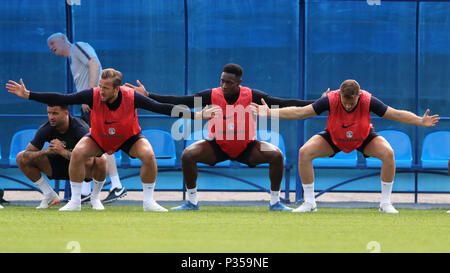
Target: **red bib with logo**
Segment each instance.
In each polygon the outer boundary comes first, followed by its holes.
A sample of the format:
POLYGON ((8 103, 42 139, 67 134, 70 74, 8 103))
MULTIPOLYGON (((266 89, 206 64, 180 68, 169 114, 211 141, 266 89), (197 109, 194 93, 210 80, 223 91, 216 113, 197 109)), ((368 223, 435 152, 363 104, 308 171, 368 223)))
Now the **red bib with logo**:
POLYGON ((99 87, 94 88, 93 97, 93 107, 91 111, 91 127, 90 134, 97 143, 106 153, 111 154, 117 151, 124 142, 141 131, 138 121, 137 114, 137 109, 134 108, 134 90, 125 86, 121 86, 120 91, 122 94, 122 100, 120 105, 117 109, 113 111, 109 109, 106 103, 101 101, 99 87))
POLYGON ((373 127, 370 116, 370 105, 371 95, 368 91, 361 90, 359 101, 355 109, 351 112, 347 112, 342 105, 340 98, 339 90, 329 92, 328 97, 330 105, 326 130, 330 132, 331 138, 334 144, 341 150, 346 153, 349 153, 360 146, 367 137, 373 127))
POLYGON ((221 87, 212 89, 211 99, 213 105, 221 106, 223 115, 217 115, 209 121, 209 138, 214 138, 222 150, 231 157, 235 158, 241 154, 246 148, 249 143, 256 139, 256 129, 257 125, 256 120, 253 116, 249 106, 252 102, 252 93, 251 88, 240 86, 240 94, 238 100, 232 105, 228 104, 223 94, 221 87))

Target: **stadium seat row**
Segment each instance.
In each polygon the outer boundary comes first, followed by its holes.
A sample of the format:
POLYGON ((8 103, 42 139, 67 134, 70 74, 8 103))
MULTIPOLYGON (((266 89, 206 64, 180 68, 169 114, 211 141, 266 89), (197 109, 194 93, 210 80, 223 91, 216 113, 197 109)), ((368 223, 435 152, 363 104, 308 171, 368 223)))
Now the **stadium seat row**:
MULTIPOLYGON (((425 169, 447 169, 450 156, 450 131, 438 131, 428 134, 424 139, 420 161, 420 166, 425 169)), ((156 158, 158 167, 175 167, 176 163, 176 153, 175 142, 171 135, 165 131, 153 129, 148 129, 142 131, 152 145, 156 158)), ((413 168, 413 163, 412 144, 408 135, 400 131, 392 130, 386 130, 377 132, 381 135, 390 143, 394 151, 396 164, 397 168, 413 168)), ((346 168, 351 167, 355 167, 359 164, 356 150, 348 154, 341 152, 332 158, 320 158, 313 160, 313 166, 318 167, 342 167, 346 168)), ((16 160, 16 155, 26 147, 33 137, 36 131, 35 129, 28 129, 19 131, 14 134, 11 142, 9 160, 9 167, 17 167, 16 160)), ((274 131, 258 130, 257 138, 271 143, 279 147, 285 155, 285 144, 282 135, 274 131)), ((127 166, 122 159, 122 152, 118 150, 115 154, 117 165, 123 167, 137 167, 141 166, 140 160, 130 158, 127 166)), ((188 140, 186 140, 186 147, 187 147, 198 140, 207 137, 207 130, 202 132, 193 132, 188 140)), ((375 158, 366 158, 366 166, 369 168, 381 168, 381 161, 375 158)), ((240 163, 236 164, 228 160, 223 162, 218 163, 216 167, 233 167, 245 166, 240 163)), ((263 164, 258 167, 268 167, 268 164, 263 164)), ((208 165, 202 164, 198 166, 207 167, 208 165)))

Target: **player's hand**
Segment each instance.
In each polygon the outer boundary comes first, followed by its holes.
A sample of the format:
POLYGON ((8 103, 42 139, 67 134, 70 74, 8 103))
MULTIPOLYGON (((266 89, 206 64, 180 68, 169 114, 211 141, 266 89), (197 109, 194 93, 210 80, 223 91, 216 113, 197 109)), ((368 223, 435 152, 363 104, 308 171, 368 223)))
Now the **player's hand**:
POLYGON ((90 109, 89 105, 85 104, 82 104, 81 109, 82 107, 82 111, 83 113, 90 112, 91 111, 91 107, 90 109))
POLYGON ((203 119, 203 120, 207 119, 211 119, 215 117, 215 116, 222 115, 222 110, 220 106, 215 105, 213 106, 207 105, 206 107, 201 110, 203 111, 197 112, 196 113, 196 119, 203 119))
POLYGON ((65 143, 58 139, 54 139, 50 141, 50 145, 48 146, 48 150, 50 154, 55 154, 63 156, 66 153, 65 148, 65 143))
POLYGON ((145 88, 138 79, 136 82, 137 82, 138 86, 135 86, 131 84, 127 83, 125 83, 125 86, 131 88, 140 93, 143 95, 148 97, 149 96, 149 92, 147 92, 145 88))
POLYGON ((439 115, 435 114, 437 115, 429 116, 429 114, 430 110, 428 108, 422 118, 422 125, 426 127, 433 127, 437 124, 440 119, 439 115))
POLYGON ((22 79, 20 79, 20 84, 17 83, 17 82, 10 80, 6 83, 6 87, 9 93, 15 94, 16 95, 22 98, 28 99, 29 97, 29 93, 30 93, 26 88, 22 79))
POLYGON ((259 105, 255 103, 252 103, 251 106, 250 105, 252 111, 255 116, 266 117, 270 117, 270 109, 263 98, 261 98, 261 104, 263 105, 259 105))
POLYGON ((325 97, 331 92, 329 87, 325 92, 322 93, 321 98, 324 97, 325 97))

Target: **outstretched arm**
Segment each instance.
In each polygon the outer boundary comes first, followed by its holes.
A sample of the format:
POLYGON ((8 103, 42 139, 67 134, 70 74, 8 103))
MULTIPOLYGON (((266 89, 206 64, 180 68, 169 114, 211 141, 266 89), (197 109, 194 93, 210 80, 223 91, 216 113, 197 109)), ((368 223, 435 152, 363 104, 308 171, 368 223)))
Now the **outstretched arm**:
POLYGON ((20 79, 20 84, 19 84, 16 82, 11 80, 10 79, 6 85, 6 87, 9 93, 11 93, 17 96, 22 98, 29 99, 30 93, 30 91, 26 89, 26 88, 22 79, 20 79))
POLYGON ((306 106, 301 107, 291 106, 293 107, 277 108, 273 109, 269 108, 264 99, 261 99, 262 106, 257 104, 252 103, 252 109, 253 113, 259 116, 264 116, 274 118, 285 119, 289 120, 304 119, 317 115, 313 108, 311 104, 306 106))
POLYGON ((125 82, 125 86, 133 89, 137 92, 145 96, 162 103, 167 103, 177 105, 185 105, 190 108, 197 107, 196 102, 196 97, 201 97, 201 101, 202 107, 211 104, 211 97, 210 92, 202 92, 192 95, 181 96, 167 95, 161 95, 153 93, 147 91, 143 84, 138 80, 137 81, 138 86, 133 85, 125 82))
POLYGON ((141 108, 150 111, 174 117, 182 118, 199 119, 208 119, 213 117, 216 112, 220 111, 221 108, 218 106, 211 107, 207 107, 201 111, 197 112, 192 112, 189 108, 178 105, 176 105, 165 103, 161 103, 154 100, 141 94, 140 95, 136 90, 135 95, 135 108, 141 108))
MULTIPOLYGON (((263 99, 267 104, 270 107, 274 106, 278 106, 280 108, 288 107, 293 106, 305 106, 313 103, 317 100, 306 100, 292 99, 294 98, 288 99, 280 98, 271 96, 265 93, 258 90, 253 90, 253 102, 258 103, 263 99)), ((324 92, 323 92, 321 97, 323 97, 327 96, 330 91, 329 87, 328 90, 324 92)))
POLYGON ((6 85, 8 92, 16 95, 22 98, 33 100, 46 104, 61 105, 86 104, 92 105, 93 99, 93 89, 88 89, 75 93, 70 94, 66 94, 46 92, 38 93, 27 90, 22 79, 20 79, 20 84, 14 81, 10 80, 6 85))
POLYGON ((383 119, 384 118, 396 121, 407 124, 414 125, 418 126, 431 127, 435 126, 438 122, 440 118, 439 115, 428 116, 430 111, 428 108, 423 116, 424 117, 420 117, 411 112, 404 110, 398 110, 391 107, 388 107, 385 114, 383 115, 383 119))

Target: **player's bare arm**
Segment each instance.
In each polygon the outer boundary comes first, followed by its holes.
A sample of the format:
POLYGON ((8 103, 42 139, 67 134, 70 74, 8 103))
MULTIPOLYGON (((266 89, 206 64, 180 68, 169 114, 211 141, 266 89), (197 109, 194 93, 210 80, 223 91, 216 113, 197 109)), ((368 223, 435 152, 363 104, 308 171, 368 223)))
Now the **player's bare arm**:
POLYGON ((47 156, 49 153, 48 147, 47 149, 40 150, 30 143, 31 144, 28 144, 23 154, 23 159, 25 164, 30 165, 31 165, 37 162, 42 159, 43 156, 47 156))
POLYGON ((313 109, 312 105, 308 105, 303 107, 298 107, 292 106, 294 107, 275 108, 273 109, 269 108, 264 99, 261 99, 262 106, 257 104, 252 103, 252 110, 255 115, 266 117, 276 118, 289 120, 304 119, 317 115, 313 109))
POLYGON ((413 113, 405 110, 398 110, 391 107, 388 107, 383 117, 384 118, 392 120, 411 125, 421 126, 428 127, 434 127, 439 121, 440 118, 438 114, 430 116, 429 114, 431 110, 427 109, 424 115, 420 117, 413 113))

